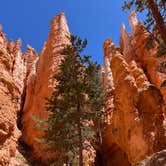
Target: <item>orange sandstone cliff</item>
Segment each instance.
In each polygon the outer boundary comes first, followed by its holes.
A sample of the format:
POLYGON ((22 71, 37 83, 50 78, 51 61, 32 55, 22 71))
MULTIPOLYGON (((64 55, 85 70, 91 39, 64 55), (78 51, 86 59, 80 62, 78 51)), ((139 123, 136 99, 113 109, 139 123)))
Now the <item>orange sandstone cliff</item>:
POLYGON ((164 112, 165 114, 165 88, 163 84, 166 75, 157 70, 160 64, 164 61, 165 57, 157 57, 157 46, 153 49, 149 50, 146 49, 144 44, 146 41, 149 34, 145 30, 143 26, 137 19, 134 12, 130 15, 130 22, 133 33, 132 35, 126 32, 124 24, 122 27, 122 33, 120 43, 120 48, 116 48, 111 39, 107 39, 104 44, 104 68, 102 72, 105 88, 107 86, 108 92, 105 111, 107 112, 105 118, 106 124, 103 136, 104 156, 106 166, 117 165, 121 165, 122 161, 124 166, 127 166, 131 164, 135 164, 142 160, 147 156, 166 148, 166 136, 165 134, 166 130, 164 112))
MULTIPOLYGON (((137 19, 134 11, 130 17, 130 22, 132 29, 132 35, 126 32, 124 24, 121 29, 120 48, 116 48, 111 39, 107 39, 104 43, 104 65, 101 73, 103 82, 108 92, 106 97, 103 137, 103 148, 102 158, 105 166, 129 166, 138 163, 143 160, 148 156, 161 150, 166 149, 166 123, 165 119, 166 113, 165 107, 166 99, 166 80, 166 71, 159 66, 165 61, 165 56, 157 57, 157 43, 154 43, 154 48, 149 50, 145 48, 144 44, 148 38, 149 34, 143 26, 137 19)), ((2 27, 0 25, 0 165, 5 166, 16 166, 11 158, 15 158, 18 150, 18 141, 20 137, 23 142, 31 148, 31 155, 38 160, 46 163, 51 154, 44 150, 46 145, 39 143, 35 138, 41 138, 44 133, 35 127, 34 117, 38 117, 45 120, 49 115, 45 110, 46 97, 50 97, 55 83, 52 78, 59 70, 59 65, 63 57, 62 52, 65 45, 69 43, 68 37, 70 34, 64 14, 62 13, 52 19, 48 39, 45 43, 41 53, 36 53, 35 49, 28 45, 24 54, 21 50, 21 42, 20 38, 15 44, 12 40, 8 41, 2 31, 2 27)), ((165 150, 158 154, 165 154, 165 150)))
POLYGON ((5 36, 3 32, 2 31, 2 26, 0 26, 0 164, 1 166, 5 166, 9 164, 10 160, 10 158, 15 156, 16 151, 17 147, 17 141, 21 133, 18 128, 17 125, 18 119, 18 115, 20 111, 21 104, 21 97, 24 87, 24 82, 26 70, 24 63, 24 60, 22 56, 21 48, 21 41, 19 40, 15 43, 12 41, 7 41, 5 36))
POLYGON ((23 111, 22 123, 23 127, 22 132, 23 141, 32 148, 34 156, 37 158, 41 158, 42 161, 46 160, 49 156, 48 152, 45 152, 43 145, 35 140, 37 138, 42 138, 43 132, 36 129, 35 126, 35 121, 33 120, 35 116, 41 119, 46 119, 48 116, 48 112, 45 111, 45 105, 46 101, 45 98, 51 96, 53 87, 55 83, 52 81, 53 76, 58 72, 59 65, 63 56, 61 52, 63 51, 64 45, 68 44, 68 38, 70 34, 69 31, 64 14, 62 13, 55 17, 51 22, 50 32, 47 40, 40 56, 26 64, 32 66, 32 68, 29 73, 27 80, 26 97, 25 103, 23 111))

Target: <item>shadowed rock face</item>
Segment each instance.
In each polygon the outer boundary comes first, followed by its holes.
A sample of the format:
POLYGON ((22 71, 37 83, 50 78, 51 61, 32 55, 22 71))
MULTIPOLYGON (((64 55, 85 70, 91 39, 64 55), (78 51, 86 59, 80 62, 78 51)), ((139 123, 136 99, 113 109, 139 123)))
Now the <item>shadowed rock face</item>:
MULTIPOLYGON (((107 39, 104 44, 104 68, 102 72, 105 87, 108 89, 108 94, 105 107, 106 115, 105 119, 107 124, 105 127, 106 129, 103 136, 104 140, 103 144, 105 153, 105 160, 110 163, 116 160, 112 154, 112 146, 116 145, 122 150, 116 152, 117 156, 119 152, 119 160, 125 163, 129 160, 129 163, 134 164, 143 159, 148 155, 163 149, 166 148, 166 141, 164 123, 164 119, 165 105, 163 100, 165 95, 159 85, 158 82, 162 83, 162 81, 166 75, 164 74, 161 75, 155 68, 162 62, 162 58, 157 59, 156 53, 156 49, 147 51, 145 47, 142 46, 138 48, 138 44, 140 44, 147 39, 147 32, 139 35, 142 30, 141 25, 136 18, 133 12, 130 17, 130 21, 133 31, 133 36, 126 32, 124 24, 122 27, 122 33, 120 41, 120 49, 117 49, 111 39, 107 39), (122 151, 125 155, 125 157, 121 157, 122 151), (145 74, 144 70, 148 71, 145 74)), ((116 165, 120 162, 117 160, 116 165)))

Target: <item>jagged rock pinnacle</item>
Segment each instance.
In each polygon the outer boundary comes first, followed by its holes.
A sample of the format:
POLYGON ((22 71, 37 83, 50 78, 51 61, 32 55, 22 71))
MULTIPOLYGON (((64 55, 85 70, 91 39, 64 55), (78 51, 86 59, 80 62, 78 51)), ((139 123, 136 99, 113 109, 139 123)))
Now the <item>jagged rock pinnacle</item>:
POLYGON ((54 34, 54 37, 63 35, 63 36, 66 35, 66 36, 70 35, 69 29, 67 23, 66 18, 63 12, 61 12, 61 13, 52 19, 50 25, 50 34, 54 34))
POLYGON ((1 33, 3 28, 1 24, 0 23, 0 31, 1 33))

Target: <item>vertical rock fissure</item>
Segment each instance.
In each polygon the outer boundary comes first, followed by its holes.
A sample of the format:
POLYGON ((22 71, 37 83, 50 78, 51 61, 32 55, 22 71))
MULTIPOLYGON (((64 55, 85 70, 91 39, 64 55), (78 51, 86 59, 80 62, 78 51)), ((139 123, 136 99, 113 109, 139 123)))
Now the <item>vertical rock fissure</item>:
POLYGON ((23 89, 23 93, 21 94, 21 98, 20 109, 17 114, 17 126, 19 130, 22 130, 22 124, 23 126, 22 122, 23 110, 26 98, 26 85, 23 89))

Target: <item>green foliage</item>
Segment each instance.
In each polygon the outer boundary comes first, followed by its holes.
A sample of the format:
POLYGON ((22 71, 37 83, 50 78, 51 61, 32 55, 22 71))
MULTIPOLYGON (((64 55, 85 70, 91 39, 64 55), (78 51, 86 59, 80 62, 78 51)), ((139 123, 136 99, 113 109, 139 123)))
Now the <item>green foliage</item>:
POLYGON ((157 41, 158 42, 158 46, 157 55, 159 57, 166 54, 166 47, 164 45, 163 41, 159 35, 155 36, 151 33, 147 39, 146 38, 145 44, 145 48, 148 50, 152 49, 153 47, 154 49, 154 41, 157 41))
POLYGON ((17 158, 25 163, 27 163, 27 161, 23 155, 19 152, 17 152, 16 157, 17 158))
POLYGON ((112 134, 116 134, 118 132, 118 128, 112 128, 112 134))
MULTIPOLYGON (((162 56, 162 55, 166 54, 166 47, 164 41, 165 41, 163 35, 161 34, 161 30, 159 30, 159 27, 160 25, 156 23, 155 17, 153 13, 152 14, 152 9, 149 8, 148 3, 150 3, 150 1, 148 0, 127 0, 129 1, 124 1, 124 5, 123 5, 122 9, 128 11, 126 10, 135 9, 137 13, 138 12, 146 12, 146 17, 144 21, 144 24, 148 31, 151 33, 148 39, 145 44, 145 48, 149 50, 150 49, 154 47, 154 44, 153 46, 154 41, 158 42, 158 50, 157 54, 158 56, 162 56)), ((163 20, 164 24, 166 24, 166 1, 164 0, 154 0, 155 5, 157 5, 158 10, 163 20)), ((156 16, 158 14, 157 12, 156 16)), ((161 24, 161 19, 160 22, 161 24)))
POLYGON ((157 39, 159 44, 158 49, 157 56, 159 56, 159 57, 163 55, 166 55, 166 48, 163 42, 163 39, 162 41, 160 37, 158 38, 157 39))
MULTIPOLYGON (((137 11, 135 12, 140 12, 147 11, 146 14, 146 19, 144 21, 145 26, 150 30, 151 28, 151 30, 155 28, 156 27, 156 23, 151 11, 148 7, 148 0, 127 0, 129 1, 124 1, 124 5, 122 7, 123 10, 127 10, 134 9, 137 11)), ((165 23, 166 23, 166 1, 164 0, 155 0, 155 2, 157 5, 158 9, 160 12, 163 18, 165 23)))
POLYGON ((50 127, 45 128, 45 138, 46 142, 50 145, 50 149, 56 153, 55 157, 52 162, 57 166, 61 166, 63 163, 77 165, 81 162, 80 151, 81 147, 81 151, 89 148, 85 140, 88 140, 92 145, 95 141, 96 137, 96 130, 95 123, 101 118, 102 114, 102 110, 104 103, 104 99, 105 95, 100 78, 100 66, 96 63, 91 61, 89 56, 82 56, 81 54, 86 46, 87 44, 87 40, 82 41, 80 38, 73 36, 70 37, 71 45, 66 46, 63 52, 64 58, 60 65, 60 71, 54 78, 58 84, 54 88, 51 98, 47 99, 46 110, 51 114, 45 123, 50 127))
POLYGON ((158 71, 162 73, 166 73, 166 61, 165 61, 161 63, 158 68, 158 71))

